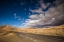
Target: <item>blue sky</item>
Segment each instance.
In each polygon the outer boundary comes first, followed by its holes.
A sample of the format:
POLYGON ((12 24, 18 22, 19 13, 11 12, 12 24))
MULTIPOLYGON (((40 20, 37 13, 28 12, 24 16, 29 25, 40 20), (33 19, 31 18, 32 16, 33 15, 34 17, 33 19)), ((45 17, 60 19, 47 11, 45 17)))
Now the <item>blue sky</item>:
POLYGON ((64 24, 63 20, 64 21, 64 19, 63 19, 64 17, 63 17, 64 13, 63 13, 64 11, 63 11, 63 4, 64 4, 64 1, 62 0, 61 1, 58 1, 56 2, 56 0, 0 0, 0 25, 11 25, 12 26, 22 27, 22 28, 25 28, 25 27, 44 27, 44 26, 50 26, 50 25, 58 25, 58 24, 64 24), (60 7, 61 9, 60 12, 55 10, 57 8, 57 10, 59 10, 59 8, 58 7, 60 7), (63 15, 59 14, 57 12, 62 13, 63 15), (42 18, 44 17, 44 19, 41 19, 42 18), (53 13, 53 15, 51 15, 53 13), (43 14, 45 15, 43 16, 43 14), (46 17, 44 17, 46 15, 46 17), (46 21, 45 23, 44 21, 46 21), (51 23, 49 23, 51 21, 51 23), (61 16, 61 17, 58 16, 61 16), (57 2, 59 2, 57 3, 57 2), (45 20, 45 19, 47 19, 45 20), (56 20, 56 19, 58 19, 56 20), (35 22, 35 21, 37 21, 35 22), (31 22, 29 23, 29 22, 31 22), (60 3, 60 4, 59 3, 60 3), (51 11, 52 10, 52 11, 51 11), (49 11, 50 11, 50 12, 49 11), (47 18, 48 17, 48 18, 47 18), (60 18, 60 19, 59 19, 60 18), (41 20, 40 19, 41 19, 41 20), (53 21, 52 20, 53 20, 53 21), (61 21, 62 21, 62 22, 61 21), (41 23, 40 23, 41 22, 41 23))
MULTIPOLYGON (((24 0, 20 1, 22 0, 0 0, 1 5, 0 6, 1 6, 0 11, 0 25, 6 24, 9 25, 20 25, 21 23, 19 20, 14 17, 14 15, 15 13, 22 18, 27 19, 29 14, 29 7, 33 7, 30 5, 29 4, 30 2, 28 0, 27 5, 29 6, 26 6, 26 4, 22 5, 20 4, 26 1, 24 0), (26 9, 26 10, 25 11, 25 9, 26 9), (29 2, 29 3, 28 3, 28 2, 29 2)), ((23 20, 22 19, 22 21, 23 21, 23 20)))

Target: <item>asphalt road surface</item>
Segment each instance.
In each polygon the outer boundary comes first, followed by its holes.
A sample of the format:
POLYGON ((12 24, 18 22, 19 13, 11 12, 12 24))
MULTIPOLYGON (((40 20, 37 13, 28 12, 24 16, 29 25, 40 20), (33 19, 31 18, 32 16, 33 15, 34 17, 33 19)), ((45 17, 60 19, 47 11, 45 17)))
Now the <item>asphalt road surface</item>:
POLYGON ((18 33, 20 32, 16 33, 19 38, 23 41, 26 42, 64 42, 64 37, 53 36, 45 35, 34 34, 22 33, 18 33))

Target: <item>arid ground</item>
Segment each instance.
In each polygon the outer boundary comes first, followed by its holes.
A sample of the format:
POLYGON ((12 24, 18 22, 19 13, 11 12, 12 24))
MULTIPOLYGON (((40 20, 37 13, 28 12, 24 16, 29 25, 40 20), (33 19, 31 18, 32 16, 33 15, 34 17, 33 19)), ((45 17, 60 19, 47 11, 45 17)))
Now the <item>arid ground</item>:
POLYGON ((0 42, 23 42, 16 34, 15 32, 26 33, 30 34, 34 34, 37 35, 35 34, 46 35, 53 36, 64 37, 64 25, 56 26, 54 26, 46 28, 25 28, 23 29, 10 26, 6 25, 4 26, 0 26, 0 42))

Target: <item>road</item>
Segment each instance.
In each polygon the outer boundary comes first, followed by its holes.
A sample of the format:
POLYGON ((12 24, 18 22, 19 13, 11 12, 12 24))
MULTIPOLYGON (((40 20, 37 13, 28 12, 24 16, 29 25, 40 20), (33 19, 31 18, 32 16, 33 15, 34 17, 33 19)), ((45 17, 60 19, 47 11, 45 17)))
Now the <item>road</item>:
POLYGON ((45 35, 33 34, 23 33, 17 32, 19 33, 16 33, 19 38, 25 42, 64 42, 64 37, 53 36, 45 35))

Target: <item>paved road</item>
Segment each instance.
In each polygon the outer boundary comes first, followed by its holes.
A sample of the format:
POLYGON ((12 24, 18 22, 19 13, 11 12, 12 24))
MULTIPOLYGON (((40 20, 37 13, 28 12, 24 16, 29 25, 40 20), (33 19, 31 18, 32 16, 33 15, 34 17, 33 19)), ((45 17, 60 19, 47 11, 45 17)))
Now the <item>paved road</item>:
POLYGON ((37 34, 33 34, 23 33, 18 33, 20 32, 16 33, 19 38, 25 42, 64 42, 64 37, 53 36, 41 35, 37 34))

